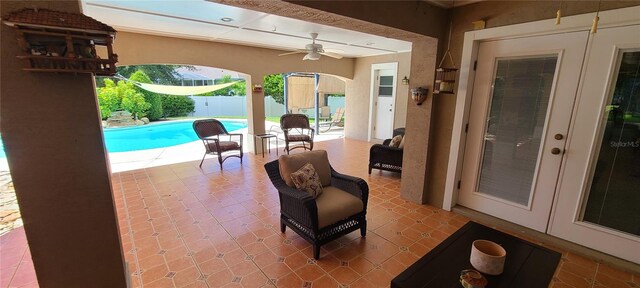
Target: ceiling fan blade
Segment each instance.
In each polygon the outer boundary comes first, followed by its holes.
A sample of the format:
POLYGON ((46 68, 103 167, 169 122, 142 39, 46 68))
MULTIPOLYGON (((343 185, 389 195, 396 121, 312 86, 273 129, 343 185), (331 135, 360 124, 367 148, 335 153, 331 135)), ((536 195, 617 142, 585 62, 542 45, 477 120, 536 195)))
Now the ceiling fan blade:
POLYGON ((336 53, 328 52, 320 52, 320 54, 337 59, 341 59, 344 57, 341 55, 336 53))
POLYGON ((283 56, 302 53, 307 53, 307 51, 305 50, 299 50, 297 51, 289 52, 280 54, 277 56, 283 56))

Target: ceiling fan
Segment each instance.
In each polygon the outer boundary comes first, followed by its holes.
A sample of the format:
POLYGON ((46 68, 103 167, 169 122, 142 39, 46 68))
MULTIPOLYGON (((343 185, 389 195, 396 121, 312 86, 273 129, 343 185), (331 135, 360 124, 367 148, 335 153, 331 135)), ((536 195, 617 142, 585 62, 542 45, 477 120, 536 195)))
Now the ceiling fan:
POLYGON ((300 53, 306 53, 302 60, 319 60, 322 54, 323 55, 334 58, 339 59, 343 58, 343 56, 335 53, 327 52, 323 49, 323 44, 316 44, 315 41, 318 36, 318 33, 310 33, 312 39, 312 43, 305 46, 305 49, 299 49, 293 52, 290 52, 277 55, 282 56, 300 53))

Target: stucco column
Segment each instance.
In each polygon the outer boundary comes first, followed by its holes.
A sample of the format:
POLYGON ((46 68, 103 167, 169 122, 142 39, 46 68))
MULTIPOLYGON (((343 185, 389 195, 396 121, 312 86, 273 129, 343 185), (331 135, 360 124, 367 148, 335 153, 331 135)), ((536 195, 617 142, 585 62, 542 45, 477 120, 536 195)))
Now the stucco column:
POLYGON ((253 92, 252 86, 259 85, 263 86, 264 75, 249 75, 246 80, 247 90, 247 126, 248 124, 247 142, 250 147, 247 147, 251 152, 256 154, 262 152, 261 144, 259 139, 257 143, 254 135, 265 133, 265 115, 264 96, 264 92, 253 92), (254 151, 254 144, 256 149, 254 151))
POLYGON ((422 204, 427 203, 434 205, 439 204, 431 201, 432 197, 427 189, 428 169, 428 156, 430 139, 433 93, 432 95, 435 72, 437 45, 437 39, 414 40, 412 49, 410 74, 411 78, 410 88, 415 88, 421 86, 429 89, 429 95, 422 105, 417 105, 409 96, 407 102, 407 110, 405 136, 405 143, 403 155, 403 164, 401 180, 401 189, 400 194, 403 199, 422 204))
MULTIPOLYGON (((40 287, 126 287, 125 266, 111 185, 111 176, 104 144, 93 76, 89 74, 22 72, 23 61, 16 58, 19 52, 14 29, 1 23, 1 72, 0 81, 2 137, 37 277, 40 287)), ((23 8, 40 8, 80 13, 79 1, 0 1, 0 12, 3 16, 10 12, 23 8)))

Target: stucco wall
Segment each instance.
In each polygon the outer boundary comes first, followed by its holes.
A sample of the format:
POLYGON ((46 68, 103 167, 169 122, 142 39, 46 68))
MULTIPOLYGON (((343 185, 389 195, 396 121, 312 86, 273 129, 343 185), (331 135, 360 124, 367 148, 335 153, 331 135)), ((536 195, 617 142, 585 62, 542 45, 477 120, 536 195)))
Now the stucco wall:
MULTIPOLYGON (((120 31, 113 46, 119 57, 118 65, 156 64, 175 64, 198 65, 226 69, 250 75, 265 75, 294 72, 323 73, 348 78, 353 78, 353 58, 336 59, 329 57, 323 57, 316 61, 302 61, 303 54, 296 54, 284 56, 277 56, 286 51, 216 42, 186 39, 120 31)), ((257 80, 253 79, 254 83, 262 83, 261 79, 257 80)))
MULTIPOLYGON (((111 183, 111 176, 105 151, 93 75, 83 73, 23 72, 24 62, 15 56, 20 55, 14 28, 0 23, 1 36, 0 115, 2 119, 2 139, 24 225, 34 267, 40 287, 126 287, 125 266, 111 183)), ((0 16, 24 8, 45 8, 75 13, 80 13, 79 1, 0 1, 0 16)))
POLYGON ((394 128, 405 126, 407 109, 408 94, 409 86, 401 84, 401 79, 405 76, 410 77, 411 54, 407 53, 402 53, 379 56, 357 58, 355 61, 354 76, 353 80, 348 81, 346 96, 346 114, 348 118, 345 122, 345 137, 367 141, 370 115, 369 114, 371 86, 371 70, 372 64, 398 62, 398 75, 396 85, 397 89, 396 94, 394 122, 394 128))

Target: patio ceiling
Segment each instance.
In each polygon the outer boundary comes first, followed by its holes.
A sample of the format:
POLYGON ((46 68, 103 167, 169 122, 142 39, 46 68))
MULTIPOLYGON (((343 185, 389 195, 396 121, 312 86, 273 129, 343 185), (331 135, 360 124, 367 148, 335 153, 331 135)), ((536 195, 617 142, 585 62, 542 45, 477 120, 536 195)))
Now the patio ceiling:
POLYGON ((426 0, 426 1, 441 7, 448 8, 457 7, 472 4, 478 2, 485 1, 487 0, 456 0, 458 1, 450 0, 426 0))
POLYGON ((410 42, 323 25, 298 20, 202 0, 177 1, 173 0, 155 1, 118 1, 82 0, 83 13, 113 27, 120 31, 125 31, 229 43, 291 51, 303 48, 311 42, 310 32, 320 33, 317 42, 323 45, 326 51, 340 54, 346 57, 361 57, 411 51, 410 42))

